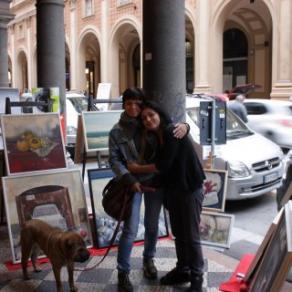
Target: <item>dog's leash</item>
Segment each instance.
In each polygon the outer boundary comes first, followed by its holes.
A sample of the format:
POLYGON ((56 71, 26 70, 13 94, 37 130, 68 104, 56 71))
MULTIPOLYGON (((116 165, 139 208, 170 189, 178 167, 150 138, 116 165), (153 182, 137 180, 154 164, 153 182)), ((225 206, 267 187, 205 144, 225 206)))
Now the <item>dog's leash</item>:
POLYGON ((120 225, 122 221, 121 217, 122 218, 125 212, 126 208, 126 204, 128 197, 128 191, 129 190, 125 189, 125 194, 122 209, 119 217, 118 222, 111 239, 110 242, 110 243, 106 251, 101 260, 92 266, 91 267, 81 268, 74 268, 75 271, 86 271, 91 270, 99 266, 104 260, 110 251, 113 246, 115 240, 119 230, 120 225))
MULTIPOLYGON (((122 220, 121 218, 123 218, 126 208, 126 203, 128 199, 128 189, 125 189, 125 193, 126 195, 124 197, 123 206, 119 217, 118 222, 111 239, 110 242, 110 243, 106 251, 101 260, 92 266, 91 267, 81 268, 74 268, 74 271, 88 271, 93 269, 99 266, 104 260, 107 256, 113 246, 115 240, 119 230, 122 220)), ((157 189, 147 186, 141 186, 141 191, 144 192, 153 192, 157 189)))

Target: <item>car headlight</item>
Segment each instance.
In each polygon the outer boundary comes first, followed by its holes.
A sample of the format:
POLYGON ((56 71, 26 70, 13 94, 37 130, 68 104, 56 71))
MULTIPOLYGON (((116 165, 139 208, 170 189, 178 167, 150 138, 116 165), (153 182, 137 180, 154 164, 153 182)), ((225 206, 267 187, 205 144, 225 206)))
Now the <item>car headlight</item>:
POLYGON ((228 164, 228 175, 231 177, 246 177, 250 175, 250 172, 248 168, 245 164, 240 161, 229 161, 228 164))
POLYGON ((75 127, 71 126, 67 126, 67 135, 76 135, 77 133, 77 129, 75 127))

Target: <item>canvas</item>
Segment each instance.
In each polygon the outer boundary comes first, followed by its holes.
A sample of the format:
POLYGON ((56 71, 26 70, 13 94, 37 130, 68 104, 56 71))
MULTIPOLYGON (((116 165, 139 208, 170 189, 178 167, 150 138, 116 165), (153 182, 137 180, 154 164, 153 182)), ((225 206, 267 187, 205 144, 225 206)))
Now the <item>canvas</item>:
POLYGON ((101 151, 108 150, 108 139, 109 133, 112 127, 119 121, 122 111, 94 111, 92 112, 82 112, 82 120, 84 136, 85 146, 86 152, 101 151))
POLYGON ((5 155, 6 167, 8 175, 16 174, 20 174, 25 172, 42 171, 54 169, 66 168, 67 164, 63 139, 61 132, 59 114, 57 113, 44 113, 40 114, 5 115, 1 115, 1 122, 5 155))
POLYGON ((279 291, 286 277, 290 267, 291 266, 292 254, 288 249, 287 227, 287 223, 285 219, 285 212, 281 208, 279 219, 277 223, 276 227, 265 251, 252 279, 251 279, 249 292, 268 291, 275 292, 279 291))
POLYGON ((288 252, 292 253, 292 201, 290 200, 285 206, 285 217, 287 224, 287 240, 288 252))
POLYGON ((228 214, 208 212, 209 211, 203 211, 201 214, 200 231, 200 236, 202 245, 203 244, 212 246, 219 247, 229 248, 230 246, 231 233, 234 222, 234 215, 228 214))
POLYGON ((264 253, 265 253, 271 239, 274 233, 278 223, 282 215, 283 209, 281 209, 278 213, 273 220, 273 221, 265 235, 264 239, 262 240, 261 244, 258 249, 253 260, 248 269, 244 277, 244 282, 249 282, 253 277, 259 266, 261 261, 262 261, 264 253))
POLYGON ((203 184, 204 199, 203 202, 203 208, 207 210, 208 209, 214 211, 219 211, 224 212, 225 206, 226 197, 227 181, 228 177, 227 176, 227 171, 223 170, 211 169, 204 169, 204 170, 206 177, 203 184))
MULTIPOLYGON (((90 193, 93 218, 93 235, 94 243, 97 248, 103 248, 109 246, 110 240, 115 229, 117 221, 112 218, 105 213, 101 204, 102 198, 102 192, 104 188, 107 183, 114 175, 111 169, 107 168, 103 168, 99 169, 89 169, 88 172, 89 187, 90 193)), ((164 237, 169 235, 165 214, 163 209, 160 216, 159 225, 159 237, 164 237)), ((135 241, 140 241, 144 240, 144 204, 142 203, 140 215, 140 220, 138 232, 137 236, 135 241)), ((121 235, 122 227, 122 223, 114 244, 118 244, 119 239, 121 235)))
POLYGON ((45 221, 51 225, 66 230, 73 230, 79 233, 84 239, 88 247, 92 245, 92 239, 88 219, 87 205, 86 202, 84 188, 79 170, 66 170, 64 171, 53 171, 44 173, 30 174, 19 176, 11 176, 2 178, 4 197, 12 255, 12 259, 14 263, 19 262, 21 257, 20 242, 19 244, 20 229, 27 220, 34 219, 39 219, 45 221))

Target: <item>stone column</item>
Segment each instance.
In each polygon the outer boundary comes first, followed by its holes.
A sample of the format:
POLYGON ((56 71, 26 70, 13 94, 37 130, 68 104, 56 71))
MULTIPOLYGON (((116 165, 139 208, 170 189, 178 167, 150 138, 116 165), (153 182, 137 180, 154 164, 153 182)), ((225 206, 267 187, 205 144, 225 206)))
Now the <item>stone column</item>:
POLYGON ((7 38, 8 40, 7 33, 7 25, 10 20, 15 16, 10 13, 9 6, 10 0, 0 0, 0 87, 7 87, 9 86, 8 73, 8 51, 7 38))
MULTIPOLYGON (((71 0, 70 3, 70 43, 71 47, 70 54, 70 85, 72 90, 77 88, 77 78, 78 74, 77 63, 77 58, 78 58, 76 54, 77 49, 77 15, 76 4, 76 0, 71 0)), ((84 72, 81 73, 84 74, 84 72)))
POLYGON ((291 52, 292 42, 291 38, 292 32, 292 22, 291 18, 292 8, 292 4, 290 0, 283 0, 278 3, 279 7, 278 11, 279 14, 277 18, 279 22, 277 31, 274 34, 274 42, 277 42, 273 45, 273 49, 276 48, 273 53, 273 66, 275 66, 273 71, 272 82, 273 80, 271 97, 276 98, 287 98, 292 96, 292 57, 291 52))
POLYGON ((64 21, 64 0, 37 0, 36 6, 37 10, 37 67, 38 87, 59 87, 60 91, 60 100, 61 112, 65 112, 65 44, 64 21))
POLYGON ((108 55, 109 32, 108 34, 109 28, 109 18, 110 20, 109 13, 109 4, 107 0, 102 0, 101 5, 101 35, 102 41, 100 45, 101 52, 100 56, 101 68, 101 82, 108 82, 108 66, 109 62, 108 57, 109 53, 108 55))
POLYGON ((169 1, 161 0, 148 0, 143 2, 143 83, 144 89, 148 97, 152 97, 161 104, 164 109, 169 113, 175 122, 184 120, 185 116, 186 73, 185 66, 185 1, 181 0, 173 0, 169 1))
POLYGON ((210 91, 208 79, 209 57, 209 34, 210 30, 209 21, 209 13, 210 9, 209 4, 209 0, 197 0, 198 22, 198 35, 196 41, 198 45, 196 46, 198 50, 196 53, 196 65, 198 69, 197 72, 194 92, 206 92, 210 91))

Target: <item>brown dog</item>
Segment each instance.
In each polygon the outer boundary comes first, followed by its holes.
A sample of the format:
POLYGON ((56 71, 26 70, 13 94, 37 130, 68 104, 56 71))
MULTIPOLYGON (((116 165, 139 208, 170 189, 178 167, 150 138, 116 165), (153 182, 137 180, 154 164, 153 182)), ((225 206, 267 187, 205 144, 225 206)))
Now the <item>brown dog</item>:
POLYGON ((55 228, 40 220, 34 219, 27 222, 21 231, 20 242, 22 255, 21 262, 24 280, 28 279, 27 268, 27 262, 31 253, 31 259, 34 271, 36 272, 40 271, 36 265, 36 261, 38 254, 38 246, 50 260, 56 281, 57 292, 63 291, 60 276, 61 268, 66 265, 68 270, 70 291, 78 291, 74 286, 73 272, 74 270, 74 262, 83 262, 88 260, 90 253, 89 253, 81 236, 74 232, 69 231, 65 232, 58 228, 55 228))

